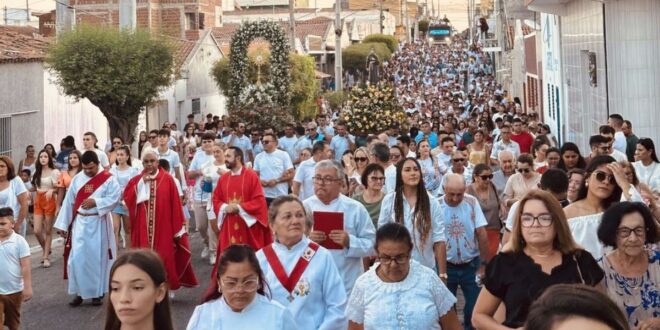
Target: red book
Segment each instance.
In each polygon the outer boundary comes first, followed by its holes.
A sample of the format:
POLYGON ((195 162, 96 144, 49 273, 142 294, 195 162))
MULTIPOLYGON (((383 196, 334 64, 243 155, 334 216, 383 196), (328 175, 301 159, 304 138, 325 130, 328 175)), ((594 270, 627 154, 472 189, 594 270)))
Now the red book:
MULTIPOLYGON (((343 213, 339 212, 332 212, 314 211, 313 214, 314 223, 313 228, 314 231, 323 231, 328 237, 332 230, 344 230, 343 221, 343 213)), ((327 249, 333 249, 340 250, 344 248, 333 241, 329 237, 324 241, 319 244, 327 249)))

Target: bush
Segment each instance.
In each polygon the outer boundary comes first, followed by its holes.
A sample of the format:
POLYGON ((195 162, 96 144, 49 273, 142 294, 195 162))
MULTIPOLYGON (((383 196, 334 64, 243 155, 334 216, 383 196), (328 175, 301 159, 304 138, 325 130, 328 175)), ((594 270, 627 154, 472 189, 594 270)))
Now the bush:
POLYGON ((381 63, 390 58, 392 53, 386 45, 382 43, 363 43, 351 45, 342 51, 342 62, 343 68, 352 72, 361 71, 366 71, 366 59, 369 54, 372 47, 373 47, 381 63))
POLYGON ((342 91, 327 91, 323 96, 328 102, 328 103, 332 109, 336 109, 340 107, 347 99, 347 94, 342 91))
POLYGON ((365 37, 362 41, 362 43, 381 43, 385 44, 392 54, 398 50, 398 42, 394 36, 381 34, 372 34, 365 37))

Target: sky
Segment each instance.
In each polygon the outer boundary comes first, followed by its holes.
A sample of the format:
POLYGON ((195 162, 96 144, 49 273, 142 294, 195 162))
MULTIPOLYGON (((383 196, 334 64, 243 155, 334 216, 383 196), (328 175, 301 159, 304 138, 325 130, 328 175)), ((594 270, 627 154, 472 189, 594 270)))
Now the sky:
POLYGON ((467 20, 467 8, 468 0, 428 0, 430 5, 432 1, 436 1, 435 2, 436 11, 439 11, 441 18, 446 14, 449 19, 458 31, 462 31, 468 27, 467 20))

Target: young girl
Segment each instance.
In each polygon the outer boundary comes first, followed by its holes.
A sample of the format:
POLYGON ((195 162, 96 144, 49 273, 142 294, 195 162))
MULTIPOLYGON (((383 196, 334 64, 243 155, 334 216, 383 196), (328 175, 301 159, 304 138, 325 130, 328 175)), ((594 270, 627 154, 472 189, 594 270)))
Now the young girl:
POLYGON ((52 229, 57 208, 56 203, 57 197, 56 189, 60 174, 59 170, 55 169, 53 159, 50 154, 44 149, 39 152, 32 181, 34 191, 36 191, 36 196, 34 204, 34 232, 43 250, 43 267, 47 268, 51 266, 49 258, 52 240, 52 229))
MULTIPOLYGON (((138 169, 132 166, 129 146, 124 145, 115 147, 116 155, 116 160, 110 170, 111 174, 116 177, 123 193, 124 188, 128 185, 129 180, 140 173, 138 169)), ((121 245, 119 244, 120 230, 123 226, 124 232, 124 247, 129 248, 131 245, 130 237, 131 230, 127 207, 126 206, 123 202, 118 204, 112 212, 114 233, 118 249, 121 245)))

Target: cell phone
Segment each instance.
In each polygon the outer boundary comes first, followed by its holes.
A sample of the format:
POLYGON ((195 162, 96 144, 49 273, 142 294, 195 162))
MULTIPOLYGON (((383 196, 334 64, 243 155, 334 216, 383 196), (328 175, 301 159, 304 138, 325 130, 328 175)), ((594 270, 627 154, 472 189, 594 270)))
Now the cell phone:
POLYGON ((350 180, 351 183, 358 184, 358 182, 356 178, 355 177, 351 177, 350 180))

